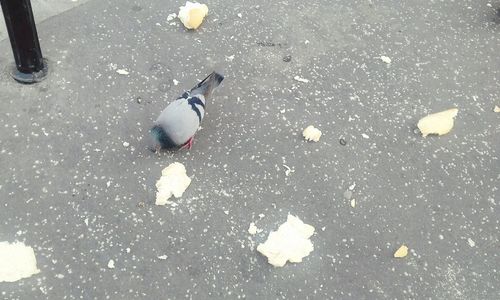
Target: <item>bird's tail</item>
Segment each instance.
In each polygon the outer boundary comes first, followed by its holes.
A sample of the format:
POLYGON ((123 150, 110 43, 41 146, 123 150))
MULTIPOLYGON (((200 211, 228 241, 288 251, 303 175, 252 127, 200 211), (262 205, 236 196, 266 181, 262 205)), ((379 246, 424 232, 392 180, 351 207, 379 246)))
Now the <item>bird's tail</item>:
POLYGON ((206 97, 208 97, 216 87, 218 87, 221 82, 223 81, 224 77, 224 76, 218 73, 214 72, 212 72, 212 73, 199 83, 191 90, 191 94, 194 95, 198 94, 202 94, 206 97))

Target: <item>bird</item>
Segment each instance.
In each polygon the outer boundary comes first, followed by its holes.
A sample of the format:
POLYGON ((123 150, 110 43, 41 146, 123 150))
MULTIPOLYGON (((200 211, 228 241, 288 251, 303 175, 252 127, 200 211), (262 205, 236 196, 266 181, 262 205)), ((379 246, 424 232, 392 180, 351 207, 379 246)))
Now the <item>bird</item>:
POLYGON ((224 76, 214 71, 190 90, 185 92, 179 97, 168 105, 160 114, 154 123, 150 131, 152 137, 154 142, 154 150, 158 152, 165 149, 173 150, 184 149, 191 149, 194 140, 194 136, 198 130, 205 114, 205 107, 207 98, 211 95, 214 89, 220 85, 224 78, 224 76))

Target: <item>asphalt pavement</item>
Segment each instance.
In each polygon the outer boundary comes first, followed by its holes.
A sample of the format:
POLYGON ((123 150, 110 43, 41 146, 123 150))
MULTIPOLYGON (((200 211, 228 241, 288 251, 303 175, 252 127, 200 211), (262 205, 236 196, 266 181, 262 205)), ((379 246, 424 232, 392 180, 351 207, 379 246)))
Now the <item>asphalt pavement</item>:
POLYGON ((19 85, 6 74, 13 59, 8 39, 0 42, 0 208, 0 241, 21 241, 34 248, 40 273, 13 283, 0 283, 1 299, 500 299, 500 114, 492 111, 500 102, 500 3, 496 1, 424 1, 364 0, 264 1, 208 0, 209 14, 198 31, 186 31, 177 20, 166 21, 183 3, 175 1, 92 0, 39 22, 38 27, 43 53, 49 61, 49 77, 36 85, 19 85), (222 72, 226 78, 207 105, 207 114, 191 150, 157 155, 148 150, 150 125, 162 109, 172 100, 214 70, 222 72), (274 269, 254 248, 291 213, 317 229, 311 238, 315 250, 301 262, 274 269), (193 181, 182 197, 167 206, 155 206, 155 184, 163 168, 176 161, 184 164, 193 181), (443 136, 420 137, 415 125, 424 115, 454 107, 459 109, 452 132, 443 136), (318 143, 304 141, 300 132, 312 124, 324 133, 318 143), (410 250, 408 256, 397 260, 392 254, 404 243, 410 250), (264 231, 252 237, 247 231, 252 221, 264 231), (381 61, 380 56, 390 57, 391 64, 381 61))

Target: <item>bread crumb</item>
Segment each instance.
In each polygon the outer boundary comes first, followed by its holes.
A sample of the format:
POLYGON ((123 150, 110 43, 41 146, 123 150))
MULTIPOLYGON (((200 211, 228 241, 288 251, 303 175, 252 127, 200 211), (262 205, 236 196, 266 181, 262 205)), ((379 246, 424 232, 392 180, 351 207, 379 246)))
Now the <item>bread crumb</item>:
POLYGON ((196 29, 200 26, 203 21, 204 17, 208 14, 208 6, 204 4, 199 4, 201 3, 187 1, 185 6, 181 6, 178 15, 178 17, 187 29, 196 29))
POLYGON ((129 73, 127 70, 123 69, 117 69, 116 72, 121 75, 128 75, 129 73))
POLYGON ((387 64, 390 64, 392 62, 391 58, 390 58, 386 56, 380 56, 381 61, 382 61, 387 64))
POLYGON ((24 278, 28 278, 35 274, 39 273, 40 271, 37 267, 36 257, 33 248, 25 245, 24 243, 16 242, 11 244, 7 242, 0 242, 0 282, 14 282, 24 278))
POLYGON ((451 131, 454 125, 454 118, 457 116, 458 110, 457 108, 453 108, 444 111, 428 115, 420 119, 417 125, 423 137, 425 137, 430 134, 444 135, 451 131))
POLYGON ((249 226, 248 231, 249 234, 254 235, 258 233, 262 232, 262 229, 260 229, 255 225, 256 224, 252 222, 249 226))
POLYGON ((157 181, 156 185, 157 191, 155 205, 164 205, 168 203, 168 199, 172 196, 176 198, 180 198, 191 182, 191 178, 187 177, 186 170, 183 164, 176 162, 174 162, 164 169, 163 169, 161 178, 157 181))
POLYGON ((309 126, 303 130, 303 133, 302 133, 305 140, 310 141, 318 142, 319 141, 322 134, 322 132, 318 129, 311 125, 309 126))
POLYGON ((177 16, 177 14, 176 13, 172 13, 168 15, 166 20, 168 21, 166 22, 169 22, 176 18, 177 16))
POLYGON ((275 267, 283 267, 286 263, 288 261, 295 263, 301 262, 303 258, 309 255, 314 249, 313 245, 309 238, 313 235, 315 230, 313 226, 304 223, 297 217, 290 215, 288 215, 287 221, 280 226, 278 230, 270 233, 265 243, 258 245, 257 250, 259 252, 268 258, 268 262, 275 267))
POLYGON ((294 81, 295 80, 299 82, 308 83, 309 81, 308 79, 302 78, 301 77, 297 75, 297 76, 294 77, 294 81))
POLYGON ((113 269, 115 268, 115 264, 114 260, 110 259, 107 265, 107 266, 109 269, 113 269))
POLYGON ((403 258, 407 256, 408 252, 408 248, 405 244, 401 245, 399 249, 394 253, 394 257, 397 258, 403 258))
POLYGON ((500 111, 500 107, 496 105, 495 106, 493 110, 494 112, 499 113, 500 111))

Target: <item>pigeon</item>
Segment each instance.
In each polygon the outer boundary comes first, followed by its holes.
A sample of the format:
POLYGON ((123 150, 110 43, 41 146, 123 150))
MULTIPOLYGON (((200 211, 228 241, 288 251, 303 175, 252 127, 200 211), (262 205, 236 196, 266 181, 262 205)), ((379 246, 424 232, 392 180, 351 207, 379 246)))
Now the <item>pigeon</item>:
POLYGON ((224 76, 213 71, 212 73, 190 90, 185 92, 178 98, 167 106, 161 113, 153 125, 151 132, 155 145, 155 150, 158 151, 162 149, 182 149, 184 148, 191 149, 193 142, 194 136, 198 130, 205 114, 205 110, 206 100, 212 92, 223 80, 224 76))

